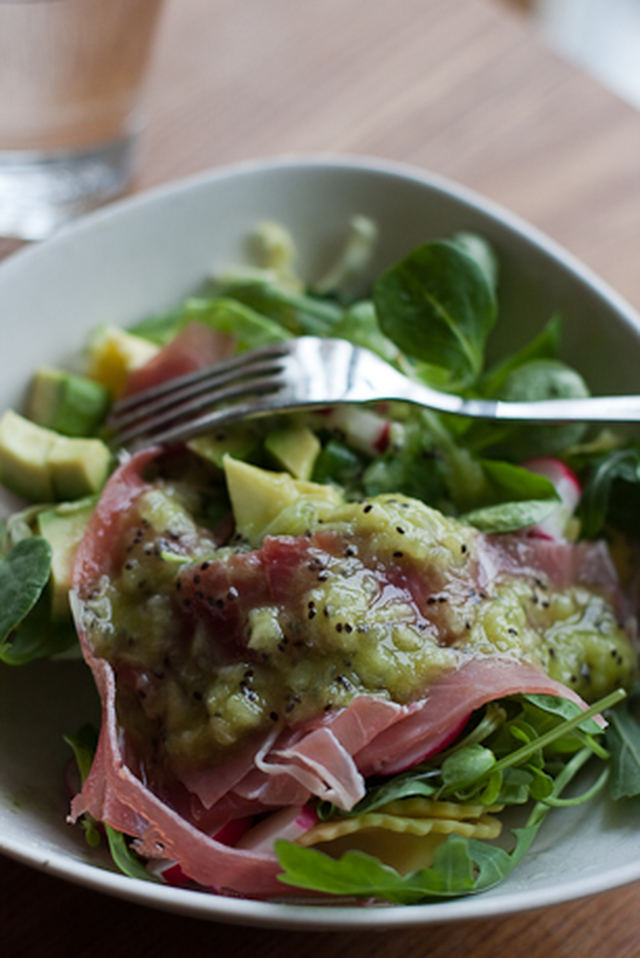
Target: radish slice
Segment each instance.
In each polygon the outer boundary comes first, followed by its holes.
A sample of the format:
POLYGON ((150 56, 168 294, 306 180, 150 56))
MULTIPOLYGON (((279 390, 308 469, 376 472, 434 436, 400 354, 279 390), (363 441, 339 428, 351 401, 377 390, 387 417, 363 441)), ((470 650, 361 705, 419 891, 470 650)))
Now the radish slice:
POLYGON ((192 884, 191 880, 184 872, 179 864, 175 861, 163 859, 156 859, 148 862, 146 866, 148 872, 165 883, 174 887, 186 887, 192 884))
POLYGON ((317 823, 317 815, 313 810, 303 805, 294 805, 280 810, 270 815, 244 834, 235 847, 250 849, 255 852, 272 852, 274 843, 278 838, 293 841, 317 823))
POLYGON ((522 463, 523 467, 532 472, 545 477, 552 482, 561 501, 560 507, 546 519, 531 527, 530 535, 556 540, 566 538, 571 519, 580 500, 581 494, 581 489, 579 481, 575 473, 560 460, 552 457, 537 457, 522 463))
POLYGON ((365 409, 355 406, 339 406, 329 408, 323 413, 322 424, 327 428, 335 430, 342 434, 353 447, 369 456, 373 457, 385 451, 391 439, 391 424, 390 420, 369 409, 365 409))

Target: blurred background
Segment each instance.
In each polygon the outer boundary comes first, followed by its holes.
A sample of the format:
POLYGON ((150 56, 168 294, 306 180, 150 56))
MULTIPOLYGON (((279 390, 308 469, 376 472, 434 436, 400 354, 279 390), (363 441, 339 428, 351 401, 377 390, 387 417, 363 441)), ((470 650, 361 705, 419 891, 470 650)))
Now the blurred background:
POLYGON ((510 6, 520 9, 533 23, 550 46, 580 65, 624 99, 640 109, 640 0, 502 0, 510 6))

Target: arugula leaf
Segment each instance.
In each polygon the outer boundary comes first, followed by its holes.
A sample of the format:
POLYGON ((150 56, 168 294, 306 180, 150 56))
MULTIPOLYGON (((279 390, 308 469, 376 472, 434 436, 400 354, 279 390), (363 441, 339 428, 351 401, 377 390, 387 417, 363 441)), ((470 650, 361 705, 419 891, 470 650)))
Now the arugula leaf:
MULTIPOLYGON (((404 875, 373 857, 359 851, 349 851, 337 860, 313 848, 305 848, 283 840, 276 841, 275 850, 284 873, 278 876, 283 883, 328 894, 373 898, 399 904, 413 904, 434 899, 443 899, 485 891, 503 881, 527 853, 550 809, 555 804, 579 804, 586 796, 563 801, 560 796, 591 756, 590 749, 584 748, 569 760, 555 779, 552 792, 534 805, 524 827, 512 829, 515 844, 511 851, 474 839, 453 835, 436 849, 433 865, 404 875)), ((603 784, 605 776, 601 776, 596 785, 588 791, 588 798, 603 784)))
POLYGON ((513 830, 516 843, 511 852, 490 844, 458 835, 452 835, 435 850, 433 866, 403 875, 374 857, 359 851, 349 851, 337 860, 313 848, 304 848, 282 840, 276 842, 275 850, 284 872, 277 877, 284 883, 307 889, 340 896, 373 898, 399 904, 412 904, 437 899, 446 899, 485 891, 503 881, 528 851, 545 817, 546 810, 536 806, 525 827, 513 830))
POLYGON ((372 856, 356 850, 349 851, 338 860, 312 848, 303 848, 292 843, 280 840, 275 843, 275 850, 284 873, 277 876, 283 883, 336 895, 381 899, 400 904, 415 904, 429 897, 449 898, 474 890, 473 860, 469 854, 469 841, 459 836, 452 836, 436 850, 433 866, 404 875, 372 856))
POLYGON ((4 558, 0 559, 0 594, 2 598, 0 609, 0 660, 16 665, 23 657, 18 648, 19 635, 16 631, 36 605, 49 580, 52 554, 51 546, 43 537, 32 536, 19 541, 4 558))
MULTIPOLYGON (((487 803, 518 804, 526 800, 528 792, 533 798, 542 797, 542 793, 547 787, 537 769, 545 774, 545 749, 556 755, 562 743, 568 754, 585 751, 608 759, 608 754, 595 740, 603 731, 598 724, 591 721, 594 716, 626 697, 624 690, 617 689, 584 711, 577 704, 567 701, 565 705, 552 706, 550 697, 541 696, 539 707, 535 696, 521 697, 528 707, 520 708, 513 718, 499 726, 495 734, 484 741, 483 749, 494 757, 492 762, 488 756, 478 762, 478 753, 466 748, 461 749, 454 766, 456 774, 449 777, 436 792, 436 797, 440 799, 451 797, 466 801, 475 800, 487 803), (513 738, 522 744, 514 749, 513 738)), ((442 768, 452 759, 446 758, 442 768)))
POLYGON ((583 537, 589 539, 594 538, 601 533, 604 525, 608 522, 636 538, 640 537, 640 450, 635 446, 629 446, 622 449, 617 449, 598 459, 592 472, 585 484, 577 513, 580 519, 583 537))
POLYGON ((129 877, 152 882, 160 882, 161 880, 146 869, 145 865, 131 850, 123 833, 104 823, 105 832, 107 839, 110 853, 114 863, 120 871, 129 877))
POLYGON ((449 389, 462 389, 474 384, 482 369, 486 339, 495 322, 497 310, 495 292, 484 270, 472 256, 451 241, 435 241, 419 247, 404 260, 383 273, 374 285, 373 298, 382 331, 407 355, 435 369, 449 389))
MULTIPOLYGON (((549 694, 541 693, 526 693, 521 696, 524 702, 534 706, 536 710, 544 712, 563 721, 573 720, 577 717, 583 719, 577 724, 577 729, 592 735, 598 735, 602 733, 602 727, 591 717, 592 709, 589 710, 589 714, 585 717, 585 712, 572 700, 549 694)), ((601 710, 607 707, 600 702, 595 704, 596 709, 601 710)), ((542 727, 539 718, 537 722, 539 732, 542 727)), ((619 700, 622 696, 618 693, 614 693, 619 700)), ((525 703, 525 713, 529 714, 527 710, 525 703)))
POLYGON ((616 800, 640 795, 640 723, 630 709, 616 709, 609 714, 609 725, 606 732, 606 743, 611 755, 611 775, 609 785, 612 798, 616 800))
POLYGON ((80 728, 76 736, 63 736, 64 740, 72 749, 80 777, 81 782, 84 783, 89 774, 97 746, 98 740, 98 733, 95 727, 91 723, 87 723, 80 728))
MULTIPOLYGON (((86 812, 82 818, 86 841, 92 847, 97 847, 101 840, 100 826, 104 830, 112 860, 119 870, 129 877, 156 882, 161 880, 147 870, 141 859, 130 849, 124 834, 106 823, 100 823, 86 812)), ((97 746, 98 734, 94 726, 87 724, 80 729, 75 737, 64 736, 64 741, 72 748, 81 782, 85 782, 89 774, 97 746)))
POLYGON ((448 790, 456 792, 490 773, 497 762, 492 750, 483 746, 479 742, 455 751, 444 760, 441 767, 441 775, 443 784, 448 790))

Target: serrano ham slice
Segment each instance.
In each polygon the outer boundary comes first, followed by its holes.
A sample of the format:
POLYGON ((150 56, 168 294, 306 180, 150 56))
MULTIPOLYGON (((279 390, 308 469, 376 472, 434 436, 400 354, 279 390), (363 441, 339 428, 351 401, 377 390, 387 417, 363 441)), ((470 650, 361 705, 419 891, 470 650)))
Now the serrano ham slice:
MULTIPOLYGON (((181 775, 179 800, 150 784, 117 717, 117 672, 92 646, 91 617, 85 605, 104 577, 113 574, 123 560, 122 541, 133 505, 150 486, 141 476, 159 452, 152 448, 127 459, 110 479, 76 555, 73 572, 73 609, 84 656, 93 673, 102 703, 102 725, 92 770, 71 806, 71 821, 86 812, 131 836, 143 856, 174 860, 191 880, 220 892, 265 897, 279 894, 278 863, 273 853, 232 847, 214 837, 228 822, 290 806, 298 809, 314 795, 349 810, 363 796, 366 777, 395 774, 438 752, 461 732, 474 710, 489 702, 518 693, 549 693, 581 702, 578 696, 531 665, 507 656, 461 656, 459 666, 435 680, 419 699, 402 705, 382 696, 357 694, 346 707, 329 710, 289 728, 281 723, 249 742, 225 764, 194 769, 181 775)), ((596 575, 613 588, 607 563, 595 548, 572 552, 570 573, 566 571, 566 554, 536 557, 542 539, 525 543, 485 538, 478 566, 486 579, 519 560, 561 578, 596 575)), ((246 563, 239 556, 237 564, 242 576, 264 573, 264 558, 254 552, 246 563)), ((306 553, 299 543, 282 553, 283 569, 293 574, 286 562, 306 553)), ((257 590, 278 588, 283 598, 282 580, 274 585, 269 571, 257 590)), ((271 542, 266 551, 276 554, 280 544, 271 542)))
POLYGON ((231 356, 234 351, 234 340, 232 336, 212 329, 200 323, 191 322, 180 332, 150 360, 139 369, 132 372, 127 379, 123 395, 128 396, 171 379, 213 364, 231 356))

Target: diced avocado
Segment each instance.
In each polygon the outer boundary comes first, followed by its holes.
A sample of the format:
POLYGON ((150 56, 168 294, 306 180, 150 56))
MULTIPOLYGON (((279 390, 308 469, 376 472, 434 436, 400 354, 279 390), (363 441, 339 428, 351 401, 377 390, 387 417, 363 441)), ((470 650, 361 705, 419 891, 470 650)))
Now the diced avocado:
POLYGON ((79 375, 46 367, 37 371, 32 381, 26 412, 28 418, 40 425, 67 436, 84 437, 93 435, 105 419, 112 398, 107 388, 99 383, 79 375))
POLYGON ((58 437, 49 455, 49 466, 51 473, 55 498, 59 500, 73 500, 98 492, 103 486, 108 475, 111 461, 111 452, 101 440, 88 438, 80 438, 58 437))
POLYGON ((7 410, 0 421, 0 483, 11 491, 29 500, 39 502, 52 502, 55 498, 52 476, 48 464, 49 455, 56 439, 56 434, 33 423, 11 410, 7 410))
POLYGON ((37 515, 38 533, 47 540, 52 548, 52 558, 49 588, 51 603, 51 614, 54 621, 61 621, 69 618, 69 607, 68 596, 71 585, 71 568, 75 553, 95 506, 94 499, 89 499, 73 505, 65 504, 59 507, 42 511, 37 515))
POLYGON ((13 492, 31 501, 42 502, 80 498, 100 491, 107 477, 111 461, 111 454, 107 446, 98 439, 69 438, 38 425, 8 409, 0 421, 0 483, 13 492))
POLYGON ((187 443, 188 448, 201 458, 222 469, 224 456, 228 454, 237 459, 246 459, 259 443, 259 437, 255 426, 248 424, 241 424, 228 431, 221 429, 195 438, 187 443))
POLYGON ((285 469, 296 479, 308 480, 312 474, 316 460, 321 448, 320 441, 312 430, 305 426, 284 426, 269 433, 265 441, 265 447, 280 467, 285 469))
POLYGON ((300 530, 295 527, 300 523, 324 513, 334 511, 342 501, 340 494, 332 487, 295 479, 287 473, 275 473, 232 458, 226 455, 223 463, 227 485, 238 532, 252 544, 258 544, 273 524, 282 517, 283 521, 271 531, 283 534, 300 534, 300 530), (287 510, 292 508, 294 515, 287 515, 287 510))
POLYGON ((147 340, 112 325, 106 325, 98 329, 89 345, 89 361, 86 373, 88 377, 103 385, 115 396, 120 395, 124 388, 128 375, 143 366, 158 353, 159 347, 147 340))

